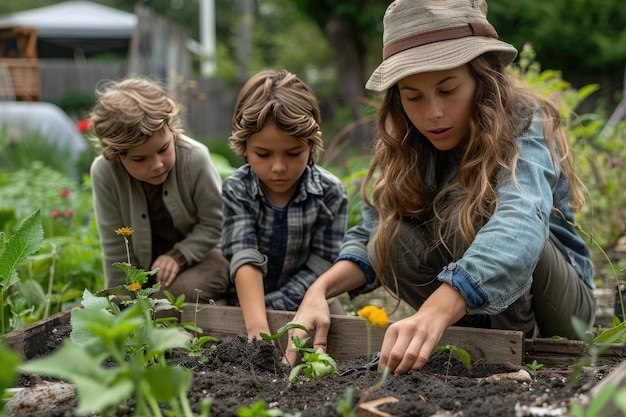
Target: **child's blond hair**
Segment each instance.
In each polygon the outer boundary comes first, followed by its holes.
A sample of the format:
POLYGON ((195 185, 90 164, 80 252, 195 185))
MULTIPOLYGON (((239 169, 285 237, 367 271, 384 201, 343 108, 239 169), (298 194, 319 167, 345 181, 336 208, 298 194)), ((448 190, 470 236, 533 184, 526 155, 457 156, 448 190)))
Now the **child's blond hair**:
POLYGON ((130 78, 120 81, 109 81, 99 86, 96 90, 97 101, 92 111, 91 118, 94 125, 94 132, 98 139, 96 146, 107 160, 115 160, 124 155, 129 149, 142 144, 146 141, 156 132, 163 128, 169 128, 176 140, 182 134, 178 107, 161 86, 155 82, 145 78, 130 78))

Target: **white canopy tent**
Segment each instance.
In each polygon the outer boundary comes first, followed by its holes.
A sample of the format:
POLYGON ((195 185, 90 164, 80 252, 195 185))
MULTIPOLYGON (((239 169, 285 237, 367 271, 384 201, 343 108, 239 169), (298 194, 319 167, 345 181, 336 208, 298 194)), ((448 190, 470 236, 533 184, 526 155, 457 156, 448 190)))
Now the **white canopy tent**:
POLYGON ((126 52, 137 23, 137 17, 133 14, 88 1, 78 0, 64 2, 49 6, 0 16, 0 26, 29 26, 38 30, 38 53, 40 58, 56 57, 60 55, 71 56, 75 54, 75 50, 80 50, 87 55, 108 52, 126 52))

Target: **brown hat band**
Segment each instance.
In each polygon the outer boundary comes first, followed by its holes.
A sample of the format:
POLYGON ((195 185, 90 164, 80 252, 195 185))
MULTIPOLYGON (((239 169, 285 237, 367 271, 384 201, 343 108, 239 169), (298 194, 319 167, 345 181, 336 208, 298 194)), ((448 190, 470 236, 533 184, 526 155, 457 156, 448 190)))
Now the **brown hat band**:
POLYGON ((383 60, 408 49, 436 42, 473 36, 480 36, 498 39, 497 33, 493 26, 487 23, 479 22, 469 23, 465 26, 461 26, 441 29, 423 33, 416 34, 399 39, 384 46, 383 51, 383 60))

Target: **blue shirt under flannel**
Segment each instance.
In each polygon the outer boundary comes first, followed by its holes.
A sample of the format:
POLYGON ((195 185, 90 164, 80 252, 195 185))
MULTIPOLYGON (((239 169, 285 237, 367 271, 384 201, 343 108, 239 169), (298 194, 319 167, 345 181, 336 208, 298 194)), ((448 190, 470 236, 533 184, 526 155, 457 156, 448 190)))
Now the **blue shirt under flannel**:
POLYGON ((336 176, 316 165, 307 167, 296 192, 287 206, 281 208, 274 205, 264 194, 258 178, 247 163, 225 179, 222 188, 224 223, 222 234, 222 252, 230 264, 230 276, 233 281, 236 271, 245 264, 252 264, 263 270, 266 305, 268 309, 296 311, 306 291, 318 276, 329 268, 338 255, 347 224, 348 197, 344 186, 336 176))

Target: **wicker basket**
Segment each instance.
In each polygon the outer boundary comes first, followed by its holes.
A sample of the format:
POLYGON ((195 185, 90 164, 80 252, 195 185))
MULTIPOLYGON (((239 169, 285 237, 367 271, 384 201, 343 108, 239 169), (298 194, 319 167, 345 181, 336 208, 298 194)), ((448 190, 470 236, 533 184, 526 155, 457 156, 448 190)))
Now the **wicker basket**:
POLYGON ((8 96, 11 91, 11 85, 4 85, 8 82, 1 75, 7 73, 7 68, 13 92, 17 100, 26 101, 40 101, 41 95, 40 67, 37 59, 17 58, 0 58, 0 96, 8 96))

